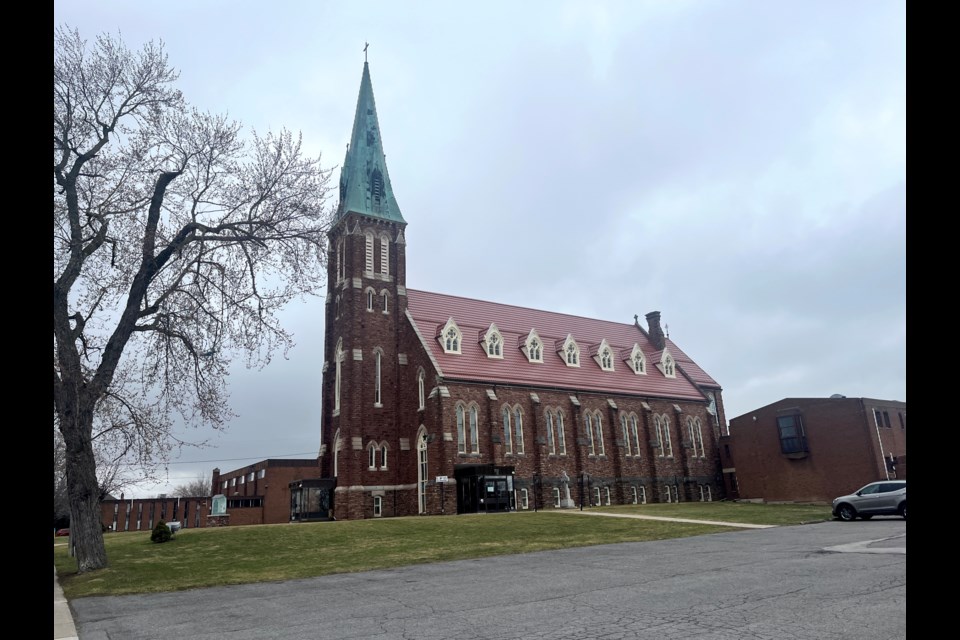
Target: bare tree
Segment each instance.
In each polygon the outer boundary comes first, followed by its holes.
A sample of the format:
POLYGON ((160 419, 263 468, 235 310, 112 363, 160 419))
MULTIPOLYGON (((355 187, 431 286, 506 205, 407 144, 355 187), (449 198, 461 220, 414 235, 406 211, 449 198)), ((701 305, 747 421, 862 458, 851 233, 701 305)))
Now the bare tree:
POLYGON ((100 523, 96 449, 148 464, 169 455, 174 423, 222 429, 230 416, 225 378, 232 356, 242 354, 248 367, 264 367, 275 352, 292 347, 292 337, 280 325, 274 313, 290 300, 318 293, 326 264, 326 232, 330 224, 329 171, 302 153, 300 138, 287 131, 242 137, 238 123, 190 108, 173 84, 178 78, 160 44, 150 43, 134 54, 118 38, 103 34, 90 47, 77 31, 64 26, 55 30, 54 99, 54 306, 54 413, 63 440, 71 528, 80 573, 108 566, 100 523))
POLYGON ((211 478, 206 478, 202 475, 198 475, 195 479, 175 487, 172 495, 176 497, 207 497, 211 495, 211 478))

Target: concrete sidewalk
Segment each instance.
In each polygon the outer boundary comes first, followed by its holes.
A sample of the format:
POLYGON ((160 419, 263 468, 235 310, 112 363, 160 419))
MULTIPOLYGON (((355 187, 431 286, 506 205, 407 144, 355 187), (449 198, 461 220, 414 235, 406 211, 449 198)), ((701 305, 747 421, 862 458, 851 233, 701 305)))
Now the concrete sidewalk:
POLYGON ((71 610, 69 604, 64 595, 57 576, 56 569, 54 569, 54 640, 78 640, 78 636, 71 610))

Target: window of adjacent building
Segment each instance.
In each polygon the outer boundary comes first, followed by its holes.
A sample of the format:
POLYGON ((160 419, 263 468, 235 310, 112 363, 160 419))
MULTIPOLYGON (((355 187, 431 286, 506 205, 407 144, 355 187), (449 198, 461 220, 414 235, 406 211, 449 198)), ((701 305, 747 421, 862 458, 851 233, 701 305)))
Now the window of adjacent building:
POLYGON ((381 517, 382 513, 382 496, 373 496, 373 517, 381 517))
POLYGON ((596 506, 600 506, 601 504, 601 489, 598 487, 594 487, 594 505, 596 506))
POLYGON ((380 273, 385 276, 389 275, 389 256, 390 238, 385 234, 380 235, 380 273))
POLYGON ((258 477, 261 479, 265 478, 265 469, 261 469, 258 473, 258 477))
POLYGON ((424 384, 425 373, 421 368, 418 373, 417 379, 418 391, 418 409, 425 409, 425 382, 424 384))
POLYGON ((251 471, 248 475, 248 480, 249 482, 253 482, 255 478, 255 472, 251 471))
POLYGON ((611 495, 609 487, 604 487, 604 497, 605 501, 604 504, 608 506, 611 504, 611 495))
POLYGON ((801 417, 799 413, 777 416, 777 424, 781 446, 781 451, 786 454, 804 452, 808 451, 806 440, 801 417))
POLYGON ((905 429, 905 414, 902 412, 898 412, 899 424, 901 429, 905 429))
POLYGON ((520 503, 521 509, 528 510, 528 490, 525 488, 520 489, 520 503))
POLYGON ((370 232, 365 232, 365 272, 371 276, 374 272, 374 235, 370 232))
POLYGON ((236 477, 230 479, 230 485, 231 487, 235 487, 236 485, 236 477))
POLYGON ((712 501, 712 495, 711 486, 702 483, 699 487, 700 501, 703 502, 708 502, 712 501))
POLYGON ((635 486, 631 486, 632 504, 638 504, 638 496, 637 487, 635 486))
POLYGON ((239 484, 242 485, 245 483, 245 476, 241 475, 239 478, 239 484))
POLYGON ((644 486, 638 486, 640 504, 646 504, 647 502, 646 491, 644 486))
POLYGON ((561 505, 561 496, 559 488, 553 488, 554 507, 559 508, 561 505))

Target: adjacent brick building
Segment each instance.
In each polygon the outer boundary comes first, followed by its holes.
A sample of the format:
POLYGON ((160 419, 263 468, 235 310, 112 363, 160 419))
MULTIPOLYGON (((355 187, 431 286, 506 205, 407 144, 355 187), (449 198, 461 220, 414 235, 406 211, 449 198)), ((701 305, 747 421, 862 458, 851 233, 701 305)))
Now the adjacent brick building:
POLYGON ((350 145, 341 169, 339 205, 330 234, 323 380, 321 478, 328 480, 325 497, 337 519, 556 506, 565 495, 564 476, 573 501, 604 504, 718 499, 722 494, 717 443, 724 420, 721 387, 661 330, 659 312, 646 313, 647 326, 592 319, 410 289, 406 281, 406 227, 387 172, 368 66, 365 62, 350 145))
POLYGON ((720 451, 725 490, 730 498, 762 500, 769 502, 829 502, 870 482, 887 479, 906 479, 906 402, 834 396, 829 398, 787 398, 730 420, 729 433, 720 438, 720 451))

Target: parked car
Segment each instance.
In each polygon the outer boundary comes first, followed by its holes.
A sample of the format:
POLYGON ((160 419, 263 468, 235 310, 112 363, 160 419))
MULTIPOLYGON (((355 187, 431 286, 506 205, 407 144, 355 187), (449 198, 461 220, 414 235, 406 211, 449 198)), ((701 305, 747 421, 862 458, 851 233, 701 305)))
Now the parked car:
POLYGON ((906 487, 906 480, 889 480, 874 482, 866 485, 852 494, 839 497, 833 500, 832 507, 832 512, 835 517, 845 521, 851 521, 857 518, 867 520, 876 515, 900 515, 905 521, 907 516, 906 487))
POLYGON ((55 536, 58 537, 65 537, 70 535, 69 532, 69 528, 61 528, 56 531, 55 536))

